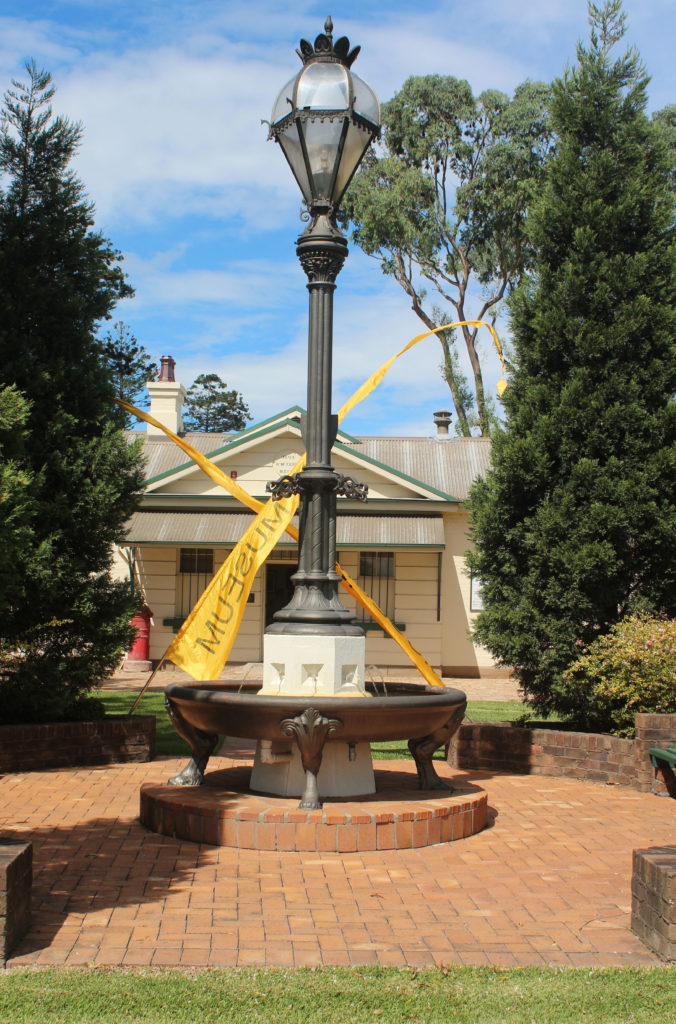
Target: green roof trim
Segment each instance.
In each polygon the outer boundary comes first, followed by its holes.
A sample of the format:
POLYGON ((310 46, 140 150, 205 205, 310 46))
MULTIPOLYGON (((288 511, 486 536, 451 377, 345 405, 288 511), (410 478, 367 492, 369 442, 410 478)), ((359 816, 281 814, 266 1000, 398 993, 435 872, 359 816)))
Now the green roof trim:
MULTIPOLYGON (((304 410, 299 407, 291 407, 278 417, 272 417, 237 434, 227 443, 216 449, 202 453, 204 457, 210 459, 221 454, 235 450, 240 445, 271 433, 279 427, 288 426, 300 430, 300 425, 298 421, 287 416, 288 413, 298 412, 304 415, 304 410), (288 418, 281 419, 281 415, 288 418)), ((196 464, 192 459, 169 470, 149 478, 144 481, 145 486, 178 473, 196 464)), ((339 430, 339 435, 354 443, 360 443, 357 439, 339 430)), ((336 442, 337 447, 340 442, 336 442)))

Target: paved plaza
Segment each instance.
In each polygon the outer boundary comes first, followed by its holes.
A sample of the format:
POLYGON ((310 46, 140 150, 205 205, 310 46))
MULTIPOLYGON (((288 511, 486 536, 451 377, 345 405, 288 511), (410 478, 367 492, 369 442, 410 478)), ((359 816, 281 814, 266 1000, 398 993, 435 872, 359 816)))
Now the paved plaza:
MULTIPOLYGON (((138 824, 139 788, 143 782, 163 783, 182 763, 168 758, 148 763, 6 775, 0 779, 1 835, 29 839, 34 845, 33 925, 7 966, 50 965, 272 966, 477 964, 602 966, 660 964, 630 931, 630 886, 633 848, 676 843, 676 802, 620 788, 577 781, 481 772, 460 773, 467 781, 484 787, 488 794, 490 827, 471 838, 421 849, 339 855, 240 851, 184 842, 154 834, 138 824)), ((243 762, 216 757, 209 767, 216 769, 243 762)))

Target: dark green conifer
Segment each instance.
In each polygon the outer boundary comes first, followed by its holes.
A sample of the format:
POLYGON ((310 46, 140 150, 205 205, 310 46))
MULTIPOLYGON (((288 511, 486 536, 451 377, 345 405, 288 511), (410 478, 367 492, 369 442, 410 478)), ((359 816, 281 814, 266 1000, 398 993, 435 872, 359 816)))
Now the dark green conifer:
POLYGON ((6 93, 0 128, 0 173, 6 181, 0 200, 0 386, 13 385, 24 398, 22 446, 12 466, 23 473, 27 528, 21 529, 15 553, 17 576, 0 578, 0 718, 4 721, 53 720, 82 714, 82 695, 113 669, 130 636, 129 623, 135 601, 129 585, 113 582, 110 573, 113 541, 121 539, 124 523, 136 505, 142 482, 139 452, 129 448, 113 421, 112 389, 95 335, 99 322, 108 316, 118 298, 130 293, 119 265, 119 255, 93 227, 93 209, 69 164, 80 138, 80 127, 52 114, 50 102, 54 92, 50 75, 28 64, 29 82, 6 93))
POLYGON ((477 622, 476 637, 506 665, 513 666, 529 699, 540 713, 558 709, 583 724, 603 725, 573 686, 564 684, 562 672, 588 644, 628 613, 642 609, 676 615, 676 335, 672 171, 663 133, 645 117, 647 75, 634 50, 617 59, 610 52, 625 32, 620 0, 609 0, 602 9, 590 4, 591 43, 578 49, 578 63, 554 84, 551 117, 558 144, 547 168, 545 187, 529 214, 528 230, 535 253, 535 271, 515 294, 511 307, 516 368, 503 402, 509 419, 505 433, 494 438, 492 472, 472 489, 471 513, 476 550, 469 563, 482 582, 485 608, 477 622))

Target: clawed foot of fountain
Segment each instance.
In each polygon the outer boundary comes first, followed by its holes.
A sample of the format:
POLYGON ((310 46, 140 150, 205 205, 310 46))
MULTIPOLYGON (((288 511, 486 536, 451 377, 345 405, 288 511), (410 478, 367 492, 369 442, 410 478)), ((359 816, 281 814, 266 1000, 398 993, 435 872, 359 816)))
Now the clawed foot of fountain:
POLYGON ((438 735, 434 735, 418 740, 409 740, 408 747, 415 761, 419 782, 419 789, 424 790, 436 790, 453 791, 453 786, 438 776, 432 759, 435 751, 441 744, 438 735))
POLYGON ((186 767, 176 776, 169 779, 167 784, 173 786, 202 786, 204 775, 192 757, 186 767))
POLYGON ((312 771, 306 770, 306 783, 302 798, 299 804, 299 809, 305 809, 312 810, 321 809, 322 805, 319 795, 316 775, 312 771))
POLYGON ((425 779, 420 778, 420 789, 439 790, 443 790, 450 794, 454 791, 454 787, 449 783, 444 780, 437 775, 435 770, 432 767, 432 773, 425 773, 425 779))
POLYGON ((321 802, 319 800, 315 801, 302 799, 299 803, 298 807, 299 809, 316 810, 321 810, 322 806, 321 802))

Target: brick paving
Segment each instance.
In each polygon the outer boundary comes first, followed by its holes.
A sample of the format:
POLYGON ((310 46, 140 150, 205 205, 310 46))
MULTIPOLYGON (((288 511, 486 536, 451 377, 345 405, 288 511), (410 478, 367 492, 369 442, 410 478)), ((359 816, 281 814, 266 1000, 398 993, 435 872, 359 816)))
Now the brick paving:
POLYGON ((146 764, 14 774, 0 778, 1 834, 32 840, 34 847, 33 925, 7 966, 50 965, 274 966, 487 964, 498 965, 652 965, 660 963, 630 931, 632 849, 676 843, 675 802, 628 790, 572 780, 478 772, 460 773, 468 783, 482 785, 488 793, 490 827, 471 838, 425 848, 349 854, 255 852, 193 844, 147 832, 137 821, 141 783, 162 783, 181 766, 176 758, 146 764))

